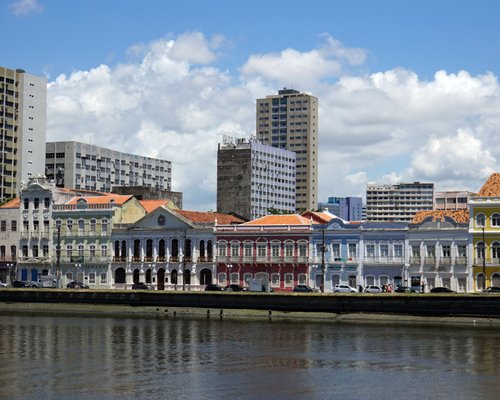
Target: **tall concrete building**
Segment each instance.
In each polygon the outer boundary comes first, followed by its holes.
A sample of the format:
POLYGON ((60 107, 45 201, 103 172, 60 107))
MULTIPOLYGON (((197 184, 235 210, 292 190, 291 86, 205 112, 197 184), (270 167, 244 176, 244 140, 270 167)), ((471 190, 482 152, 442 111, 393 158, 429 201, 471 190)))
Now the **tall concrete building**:
POLYGON ((434 210, 452 210, 467 209, 467 205, 469 201, 472 197, 477 195, 475 193, 467 191, 444 191, 440 192, 435 192, 435 199, 434 210))
POLYGON ((256 219, 268 214, 272 211, 293 213, 295 209, 295 188, 296 184, 295 177, 296 171, 295 160, 296 154, 293 152, 242 139, 238 139, 236 143, 226 140, 224 144, 219 144, 217 156, 217 213, 234 213, 247 219, 256 219))
POLYGON ((366 191, 366 212, 368 221, 395 221, 410 222, 418 211, 432 210, 434 205, 434 183, 428 183, 414 182, 412 183, 402 183, 395 185, 386 184, 388 185, 368 184, 366 191))
POLYGON ((321 210, 328 209, 329 212, 341 218, 346 221, 362 221, 364 216, 363 211, 364 211, 362 199, 361 197, 329 197, 327 203, 318 203, 318 208, 321 210))
POLYGON ((29 178, 44 173, 45 153, 39 149, 44 147, 46 138, 46 115, 47 79, 26 73, 23 69, 12 70, 4 67, 0 67, 0 201, 17 196, 22 181, 27 182, 29 178))
POLYGON ((45 174, 48 179, 53 179, 58 187, 70 188, 111 192, 114 186, 135 186, 152 187, 164 190, 171 190, 171 161, 120 152, 97 146, 73 141, 65 141, 63 142, 46 142, 46 165, 45 174))
POLYGON ((256 129, 258 140, 263 144, 296 152, 296 166, 297 170, 296 183, 296 211, 301 212, 307 210, 317 209, 318 195, 318 99, 313 96, 290 89, 278 90, 278 95, 271 95, 256 100, 256 129))

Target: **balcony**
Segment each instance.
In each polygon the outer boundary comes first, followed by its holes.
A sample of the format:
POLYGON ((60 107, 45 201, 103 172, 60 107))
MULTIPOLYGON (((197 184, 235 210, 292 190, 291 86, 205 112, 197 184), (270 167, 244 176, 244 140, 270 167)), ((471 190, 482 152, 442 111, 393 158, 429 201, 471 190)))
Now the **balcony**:
POLYGON ((455 264, 462 265, 466 265, 467 263, 467 257, 463 256, 460 256, 455 258, 455 264))
POLYGON ((213 262, 213 257, 198 257, 197 262, 213 262))
POLYGON ((114 256, 112 260, 114 262, 125 262, 127 261, 127 257, 114 256))
POLYGON ((142 260, 140 256, 133 256, 132 258, 132 262, 141 262, 142 260))
POLYGON ((445 264, 447 265, 451 264, 451 257, 447 256, 445 257, 441 257, 439 262, 441 263, 439 264, 445 264))
POLYGON ((415 256, 411 256, 410 259, 410 264, 416 265, 420 265, 421 263, 421 257, 415 256))
POLYGON ((148 263, 154 262, 154 257, 150 255, 146 255, 148 256, 145 256, 144 261, 146 262, 150 262, 148 263))
POLYGON ((170 256, 170 257, 169 261, 172 262, 179 262, 180 260, 179 256, 170 256))
POLYGON ((162 255, 164 256, 158 256, 157 258, 157 262, 166 262, 167 260, 166 256, 162 255))
POLYGON ((184 256, 183 258, 183 262, 185 263, 190 262, 192 262, 192 257, 190 256, 184 256))

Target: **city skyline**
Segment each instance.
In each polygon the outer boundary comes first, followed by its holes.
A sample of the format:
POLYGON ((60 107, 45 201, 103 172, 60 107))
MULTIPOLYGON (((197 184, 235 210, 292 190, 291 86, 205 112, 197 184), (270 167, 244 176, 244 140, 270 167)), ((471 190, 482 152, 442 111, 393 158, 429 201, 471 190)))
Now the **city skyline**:
POLYGON ((223 136, 248 137, 255 134, 255 101, 287 86, 317 96, 320 106, 319 201, 325 201, 330 194, 364 197, 367 182, 388 183, 434 181, 437 190, 478 190, 481 181, 499 168, 499 147, 494 139, 499 126, 500 87, 498 83, 499 60, 494 41, 500 34, 494 17, 500 6, 494 2, 482 2, 483 7, 446 1, 404 4, 394 1, 340 3, 313 1, 305 8, 301 2, 236 4, 227 1, 168 3, 154 1, 146 8, 132 2, 89 2, 79 4, 50 0, 6 1, 0 20, 3 35, 16 31, 16 40, 4 43, 4 66, 48 78, 47 141, 77 140, 125 152, 171 160, 175 170, 171 189, 183 192, 187 209, 215 209, 217 144, 223 136))

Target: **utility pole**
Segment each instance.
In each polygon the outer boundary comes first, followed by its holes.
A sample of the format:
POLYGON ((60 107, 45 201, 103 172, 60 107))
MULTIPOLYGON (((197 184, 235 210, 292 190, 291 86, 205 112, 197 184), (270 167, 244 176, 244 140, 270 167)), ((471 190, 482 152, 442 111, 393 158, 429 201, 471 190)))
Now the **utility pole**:
POLYGON ((322 233, 322 237, 321 256, 321 261, 322 275, 322 279, 321 292, 324 293, 325 291, 325 277, 326 279, 325 256, 326 249, 325 240, 325 231, 323 228, 322 233))

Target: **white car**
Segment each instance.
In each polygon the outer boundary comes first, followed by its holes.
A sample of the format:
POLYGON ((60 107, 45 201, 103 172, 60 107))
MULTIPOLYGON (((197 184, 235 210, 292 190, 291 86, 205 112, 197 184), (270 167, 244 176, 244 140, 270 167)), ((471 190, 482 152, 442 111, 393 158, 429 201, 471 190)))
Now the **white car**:
POLYGON ((344 285, 340 284, 334 286, 333 291, 335 293, 358 293, 358 289, 352 287, 348 285, 344 285))
POLYGON ((0 281, 0 288, 6 288, 7 286, 7 284, 0 281))
POLYGON ((364 292, 367 293, 380 293, 383 291, 381 287, 376 285, 369 285, 365 287, 364 292))

